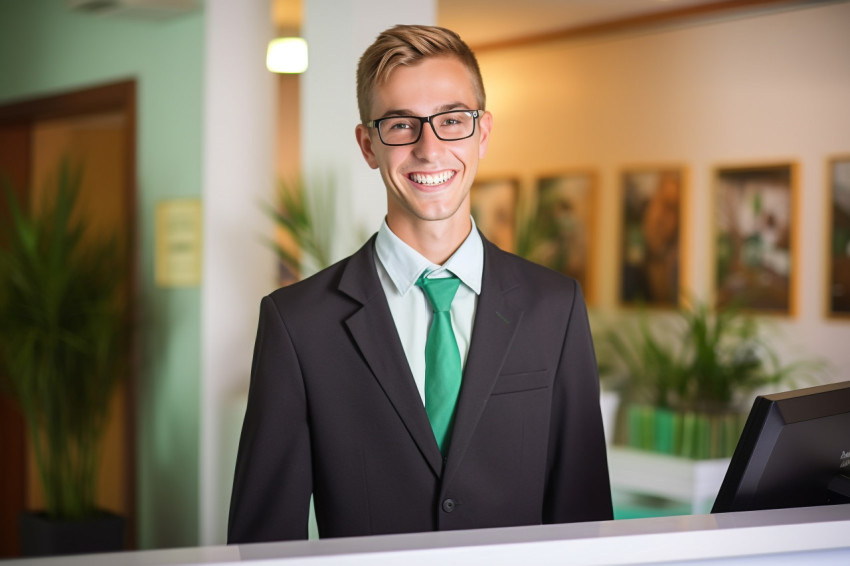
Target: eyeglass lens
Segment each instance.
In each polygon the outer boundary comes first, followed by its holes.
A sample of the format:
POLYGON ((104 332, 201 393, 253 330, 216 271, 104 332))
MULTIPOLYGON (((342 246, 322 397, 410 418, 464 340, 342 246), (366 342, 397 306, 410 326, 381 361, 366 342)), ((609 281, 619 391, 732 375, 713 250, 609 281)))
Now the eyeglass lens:
MULTIPOLYGON (((470 111, 450 111, 431 116, 430 123, 437 137, 442 140, 447 141, 459 140, 471 136, 474 130, 475 122, 474 113, 470 111)), ((423 122, 421 118, 401 116, 385 118, 379 121, 379 133, 383 142, 392 145, 401 145, 414 143, 419 139, 423 122)))

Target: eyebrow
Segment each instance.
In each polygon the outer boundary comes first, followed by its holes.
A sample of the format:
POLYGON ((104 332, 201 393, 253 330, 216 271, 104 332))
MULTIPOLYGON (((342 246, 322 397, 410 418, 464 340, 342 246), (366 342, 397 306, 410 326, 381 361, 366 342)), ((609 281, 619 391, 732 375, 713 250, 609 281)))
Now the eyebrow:
MULTIPOLYGON (((452 103, 446 104, 439 106, 433 114, 454 110, 457 109, 472 110, 475 108, 470 108, 467 104, 459 102, 454 102, 452 103)), ((392 116, 417 116, 411 109, 392 109, 385 112, 379 119, 380 119, 392 116)))

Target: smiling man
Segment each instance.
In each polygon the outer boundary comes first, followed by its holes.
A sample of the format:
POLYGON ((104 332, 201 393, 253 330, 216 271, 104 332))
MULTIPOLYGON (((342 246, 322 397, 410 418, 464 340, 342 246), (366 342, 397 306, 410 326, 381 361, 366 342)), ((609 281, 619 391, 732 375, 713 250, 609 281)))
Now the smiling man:
POLYGON ((320 536, 333 537, 612 519, 612 510, 595 359, 584 300, 576 281, 498 249, 479 234, 470 215, 470 188, 489 141, 494 118, 485 109, 484 87, 474 54, 453 31, 429 26, 397 26, 382 33, 361 57, 357 73, 360 120, 354 133, 367 165, 379 171, 387 192, 387 215, 379 230, 357 253, 308 279, 274 292, 262 300, 248 403, 237 460, 228 531, 229 544, 306 538, 310 496, 314 498, 320 536))

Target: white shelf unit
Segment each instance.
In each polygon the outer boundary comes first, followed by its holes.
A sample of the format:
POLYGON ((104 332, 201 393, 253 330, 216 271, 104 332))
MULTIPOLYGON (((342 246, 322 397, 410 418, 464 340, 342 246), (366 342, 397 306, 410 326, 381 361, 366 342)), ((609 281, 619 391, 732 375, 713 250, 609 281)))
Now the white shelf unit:
POLYGON ((692 514, 709 513, 729 465, 730 459, 695 460, 618 446, 609 446, 608 452, 609 473, 613 492, 654 496, 688 504, 692 514))

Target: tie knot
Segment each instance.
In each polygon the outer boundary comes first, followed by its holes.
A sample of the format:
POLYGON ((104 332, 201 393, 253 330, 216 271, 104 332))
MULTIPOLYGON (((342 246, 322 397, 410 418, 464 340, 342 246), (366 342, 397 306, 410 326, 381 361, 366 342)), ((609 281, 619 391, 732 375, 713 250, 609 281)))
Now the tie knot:
POLYGON ((428 278, 424 274, 417 280, 416 285, 422 288, 431 304, 434 312, 445 312, 450 310, 451 304, 461 281, 454 275, 443 278, 428 278))

